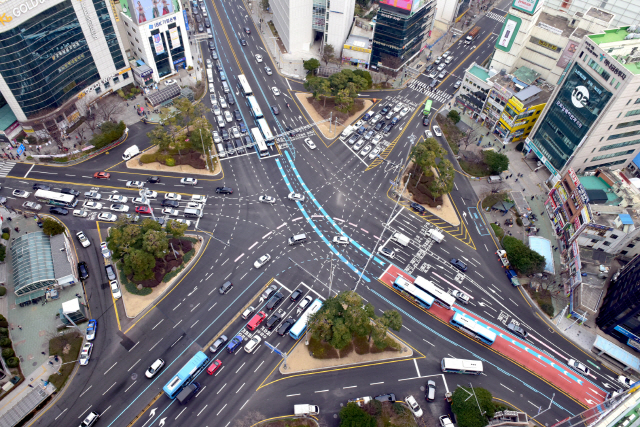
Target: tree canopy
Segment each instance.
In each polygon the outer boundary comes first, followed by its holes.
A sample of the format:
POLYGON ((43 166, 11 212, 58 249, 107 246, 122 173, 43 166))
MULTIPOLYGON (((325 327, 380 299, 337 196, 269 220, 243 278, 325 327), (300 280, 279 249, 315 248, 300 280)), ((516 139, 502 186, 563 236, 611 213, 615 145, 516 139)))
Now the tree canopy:
POLYGON ((303 61, 303 68, 309 72, 309 76, 313 75, 314 73, 320 66, 321 65, 319 60, 314 58, 312 58, 306 61, 303 61))
POLYGON ((121 121, 117 124, 110 121, 104 121, 100 126, 100 132, 93 135, 90 142, 93 146, 97 148, 101 148, 108 145, 117 140, 123 135, 127 127, 125 123, 121 121))
POLYGON ((491 150, 483 151, 484 155, 484 161, 487 165, 493 172, 498 174, 508 169, 509 165, 509 158, 504 154, 491 150))
POLYGON ((521 240, 511 236, 505 236, 502 240, 502 244, 507 254, 509 261, 514 269, 523 274, 528 275, 543 272, 545 264, 545 259, 543 256, 527 247, 521 240))
POLYGON ((63 224, 56 220, 51 218, 45 218, 43 221, 43 233, 49 236, 54 236, 62 233, 66 230, 63 224))
POLYGON ((455 110, 451 110, 448 114, 448 116, 456 125, 461 119, 459 113, 455 110))
POLYGON ((376 427, 377 424, 376 419, 361 408, 353 401, 342 407, 339 413, 340 423, 340 427, 376 427))
POLYGON ((429 183, 429 190, 433 198, 436 199, 444 194, 449 193, 453 188, 455 174, 455 170, 449 160, 445 158, 447 153, 441 145, 432 137, 418 143, 412 150, 411 157, 414 162, 420 169, 423 174, 427 176, 433 176, 433 180, 429 183), (434 175, 434 169, 439 172, 434 175))
POLYGON ((335 58, 335 51, 334 47, 330 44, 325 44, 322 56, 322 61, 325 62, 325 65, 328 65, 329 62, 332 62, 335 58))
POLYGON ((346 291, 326 300, 322 308, 309 319, 309 331, 314 338, 327 342, 337 349, 341 349, 347 346, 355 336, 363 337, 369 335, 372 339, 377 348, 384 348, 388 345, 387 340, 387 329, 399 330, 402 325, 402 317, 394 310, 389 310, 383 313, 382 317, 378 318, 375 314, 374 308, 370 303, 364 304, 361 296, 352 291, 346 291))
POLYGON ((482 388, 459 387, 453 392, 451 408, 456 417, 458 427, 485 427, 488 423, 488 418, 493 417, 495 410, 495 406, 493 402, 491 393, 487 390, 482 388))
POLYGON ((309 76, 305 84, 305 89, 311 91, 315 99, 320 99, 320 97, 335 97, 336 106, 340 110, 346 112, 354 105, 354 99, 360 91, 368 89, 372 87, 372 78, 369 72, 364 70, 358 70, 344 69, 340 72, 334 74, 327 78, 313 76, 309 76))

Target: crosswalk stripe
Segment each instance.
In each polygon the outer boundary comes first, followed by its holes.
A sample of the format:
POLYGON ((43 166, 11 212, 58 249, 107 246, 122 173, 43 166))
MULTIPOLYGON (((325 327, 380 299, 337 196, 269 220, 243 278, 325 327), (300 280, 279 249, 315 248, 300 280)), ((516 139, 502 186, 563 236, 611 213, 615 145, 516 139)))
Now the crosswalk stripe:
POLYGON ((0 177, 6 177, 13 168, 15 166, 16 162, 4 162, 0 167, 0 177))
POLYGON ((488 12, 487 11, 486 16, 499 22, 504 22, 505 17, 497 14, 493 12, 488 12))
POLYGON ((437 101, 443 103, 447 102, 451 97, 451 95, 442 91, 438 89, 434 92, 430 91, 425 83, 415 80, 407 86, 412 89, 424 94, 428 96, 432 99, 437 101))

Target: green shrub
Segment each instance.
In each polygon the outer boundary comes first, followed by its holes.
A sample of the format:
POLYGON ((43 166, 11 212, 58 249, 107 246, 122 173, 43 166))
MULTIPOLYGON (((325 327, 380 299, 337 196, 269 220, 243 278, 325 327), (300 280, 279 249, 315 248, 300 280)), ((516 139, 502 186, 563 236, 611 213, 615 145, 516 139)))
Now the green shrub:
POLYGON ((139 157, 140 162, 144 164, 152 163, 156 161, 156 153, 153 153, 149 154, 144 154, 139 157))
POLYGON ((521 218, 516 218, 516 224, 521 227, 523 226, 523 222, 521 218))
MULTIPOLYGON (((1 286, 0 287, 0 297, 6 295, 6 288, 1 286)), ((1 320, 5 320, 3 316, 2 319, 0 319, 1 320)), ((3 258, 2 261, 4 260, 3 258)))
POLYGON ((7 337, 8 335, 8 329, 6 328, 0 327, 0 336, 3 337, 7 337))
POLYGON ((10 338, 6 337, 1 339, 0 340, 0 347, 10 347, 12 342, 10 338))
MULTIPOLYGON (((0 316, 0 321, 5 321, 6 319, 1 313, 0 316)), ((6 288, 5 291, 6 293, 6 288)))
POLYGON ((2 233, 1 237, 3 238, 1 239, 8 240, 10 237, 11 236, 7 233, 2 233))
POLYGON ((8 322, 7 320, 3 320, 1 321, 0 322, 0 327, 4 328, 8 327, 8 322))
POLYGON ((192 257, 194 256, 195 252, 195 251, 193 248, 192 250, 188 252, 184 255, 183 260, 185 264, 189 262, 192 257))
POLYGON ((123 264, 119 261, 116 265, 119 271, 120 275, 120 280, 125 286, 126 290, 130 293, 134 295, 138 295, 142 296, 149 295, 153 289, 144 287, 142 289, 138 289, 137 285, 129 281, 123 271, 123 264))
POLYGON ((454 110, 452 110, 448 113, 448 117, 452 120, 454 124, 457 124, 461 119, 459 114, 458 111, 454 110))
POLYGON ((5 360, 6 360, 14 356, 15 354, 14 350, 11 348, 4 348, 2 351, 2 355, 5 360))
POLYGON ((175 166, 176 163, 174 158, 170 157, 167 157, 165 160, 166 167, 167 166, 175 166))
MULTIPOLYGON (((2 244, 0 244, 0 262, 4 262, 6 257, 6 246, 2 244)), ((4 294, 0 289, 0 296, 3 296, 4 294)), ((5 292, 6 294, 6 289, 5 292)))
POLYGON ((18 367, 19 365, 19 358, 15 357, 12 357, 6 360, 7 367, 12 368, 18 367))
POLYGON ((544 313, 545 312, 548 316, 553 316, 554 314, 554 309, 552 304, 547 303, 542 303, 540 306, 540 307, 544 313))

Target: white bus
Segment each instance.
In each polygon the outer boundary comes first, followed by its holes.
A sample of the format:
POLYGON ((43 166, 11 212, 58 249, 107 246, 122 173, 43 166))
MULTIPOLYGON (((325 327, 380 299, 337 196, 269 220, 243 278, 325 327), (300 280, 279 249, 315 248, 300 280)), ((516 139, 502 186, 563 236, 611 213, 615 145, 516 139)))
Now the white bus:
POLYGON ((469 360, 449 358, 443 358, 441 362, 441 368, 442 372, 450 373, 454 373, 476 375, 480 375, 483 371, 483 365, 481 361, 473 360, 469 360))
POLYGON ((59 206, 67 208, 75 208, 78 202, 77 197, 71 194, 65 194, 52 191, 41 190, 37 190, 34 195, 37 200, 43 203, 54 206, 59 206))
POLYGON ((257 120, 257 124, 264 137, 266 142, 273 142, 273 135, 268 125, 266 120, 263 118, 257 120))
POLYGON ((435 302, 443 307, 451 310, 456 300, 453 296, 441 289, 431 282, 419 276, 417 276, 413 284, 435 298, 435 302))
POLYGON ((253 95, 252 90, 245 76, 241 74, 237 76, 238 80, 238 87, 243 95, 243 96, 247 97, 253 95))
POLYGON ((255 128, 251 128, 251 133, 256 144, 257 149, 257 153, 258 151, 260 157, 264 157, 269 155, 268 149, 263 137, 260 131, 257 127, 253 127, 255 128))
POLYGON ((289 334, 293 339, 297 340, 303 334, 307 327, 308 318, 313 314, 314 314, 324 305, 320 299, 316 299, 309 307, 300 317, 294 325, 289 332, 289 334))
POLYGON ((263 114, 259 106, 255 97, 253 96, 247 96, 247 103, 249 107, 250 111, 252 115, 256 120, 262 118, 263 114))

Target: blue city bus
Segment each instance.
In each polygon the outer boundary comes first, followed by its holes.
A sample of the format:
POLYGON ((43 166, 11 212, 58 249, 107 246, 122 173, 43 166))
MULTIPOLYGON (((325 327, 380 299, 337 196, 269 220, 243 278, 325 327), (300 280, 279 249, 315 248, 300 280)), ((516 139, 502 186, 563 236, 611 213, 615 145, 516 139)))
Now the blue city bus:
POLYGON ((464 332, 476 338, 487 345, 492 345, 495 341, 497 337, 497 334, 489 330, 474 320, 460 313, 456 312, 450 321, 452 325, 456 326, 464 332))
POLYGON ((256 120, 262 118, 263 114, 261 110, 255 97, 253 96, 247 96, 247 103, 249 107, 250 111, 252 115, 256 120))
POLYGON ((294 325, 289 332, 289 335, 294 339, 298 340, 306 330, 307 326, 308 319, 311 315, 316 313, 321 308, 323 304, 320 299, 316 299, 302 315, 294 325))
POLYGON ((209 359, 203 352, 199 351, 185 365, 164 387, 163 390, 170 399, 174 399, 184 387, 190 384, 197 376, 201 372, 208 366, 209 359))

